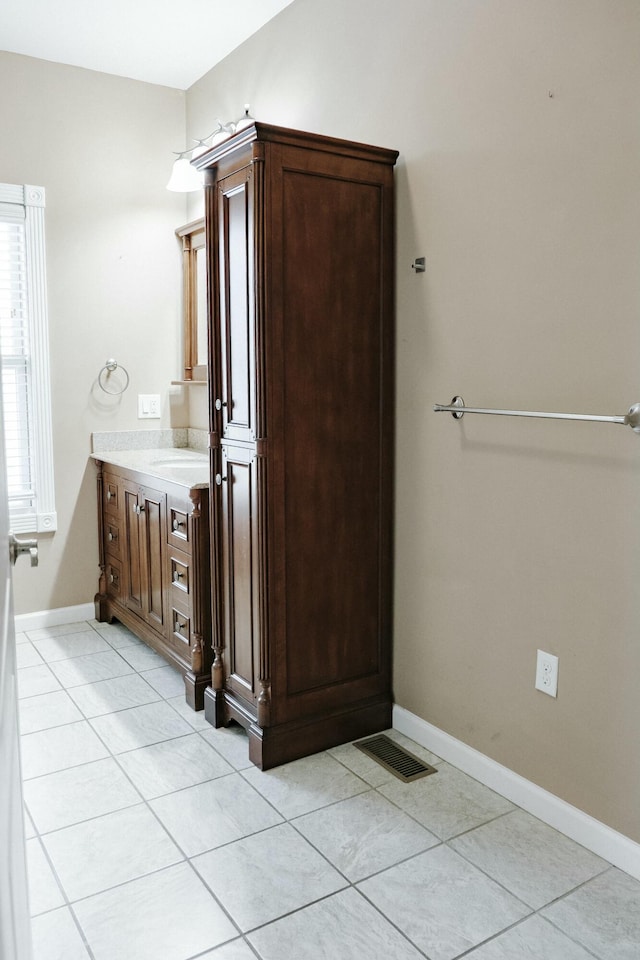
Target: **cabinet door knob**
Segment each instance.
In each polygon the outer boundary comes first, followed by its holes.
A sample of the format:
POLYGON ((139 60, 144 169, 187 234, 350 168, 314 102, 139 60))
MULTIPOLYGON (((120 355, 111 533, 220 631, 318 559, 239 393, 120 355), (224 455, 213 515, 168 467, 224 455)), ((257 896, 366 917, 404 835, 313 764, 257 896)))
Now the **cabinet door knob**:
POLYGON ((177 583, 182 579, 184 578, 185 574, 176 570, 174 571, 173 580, 176 584, 177 583))
POLYGON ((219 412, 222 408, 227 406, 227 402, 222 400, 218 398, 218 399, 215 400, 215 409, 219 412))
POLYGON ((174 518, 172 522, 172 529, 177 532, 179 529, 185 526, 185 522, 181 521, 176 518, 174 518))
POLYGON ((223 476, 219 473, 217 474, 216 475, 216 483, 219 487, 223 482, 227 481, 227 477, 223 476))
POLYGON ((110 530, 107 538, 109 542, 115 541, 118 539, 117 534, 110 530))

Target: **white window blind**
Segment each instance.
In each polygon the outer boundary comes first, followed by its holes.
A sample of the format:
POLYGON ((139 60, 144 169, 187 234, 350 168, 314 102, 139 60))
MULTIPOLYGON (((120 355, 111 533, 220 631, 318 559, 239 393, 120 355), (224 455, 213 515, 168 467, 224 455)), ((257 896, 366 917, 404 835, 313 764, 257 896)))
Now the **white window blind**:
POLYGON ((44 236, 44 189, 39 187, 0 184, 0 344, 7 472, 11 529, 15 532, 41 532, 56 530, 53 477, 44 236))

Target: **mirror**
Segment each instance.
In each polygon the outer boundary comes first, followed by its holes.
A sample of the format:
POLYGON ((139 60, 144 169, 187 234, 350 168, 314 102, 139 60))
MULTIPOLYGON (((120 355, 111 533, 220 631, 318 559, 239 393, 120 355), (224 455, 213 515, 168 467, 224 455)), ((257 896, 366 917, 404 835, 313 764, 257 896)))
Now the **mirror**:
POLYGON ((182 245, 183 259, 183 313, 184 335, 184 382, 197 382, 202 383, 207 381, 207 325, 205 227, 204 219, 202 218, 177 229, 176 234, 182 245))

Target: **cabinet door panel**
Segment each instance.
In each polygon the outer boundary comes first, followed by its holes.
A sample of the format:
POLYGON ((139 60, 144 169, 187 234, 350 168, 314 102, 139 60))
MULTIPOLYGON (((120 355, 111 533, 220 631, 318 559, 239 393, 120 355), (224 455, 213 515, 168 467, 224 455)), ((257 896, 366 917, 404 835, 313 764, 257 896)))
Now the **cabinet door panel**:
POLYGON ((127 481, 123 486, 126 560, 125 568, 126 578, 124 601, 126 606, 162 632, 166 619, 165 609, 164 566, 166 551, 166 499, 163 493, 127 481))
POLYGON ((220 281, 219 294, 221 367, 222 417, 222 434, 225 439, 251 441, 256 437, 255 416, 255 311, 253 169, 248 167, 222 180, 218 186, 219 272, 220 281))
POLYGON ((251 704, 255 704, 259 669, 260 631, 259 601, 260 591, 258 557, 259 553, 257 517, 257 459, 252 449, 227 446, 222 450, 223 476, 227 477, 222 483, 222 534, 224 601, 224 642, 227 679, 227 688, 251 704))
POLYGON ((126 560, 125 571, 126 577, 124 599, 125 605, 143 617, 143 558, 138 511, 138 486, 133 484, 128 484, 123 487, 126 548, 126 560))
POLYGON ((382 630, 380 598, 386 547, 381 521, 386 450, 383 426, 385 415, 381 369, 384 335, 380 301, 382 192, 378 184, 326 177, 315 170, 294 170, 293 158, 282 174, 282 348, 282 371, 284 524, 281 554, 285 559, 288 694, 299 695, 323 686, 377 675, 382 630))
POLYGON ((166 527, 165 520, 165 497, 162 493, 144 488, 140 495, 142 534, 144 538, 145 559, 144 568, 144 603, 146 619, 157 629, 162 630, 165 622, 165 604, 163 568, 165 556, 166 527))

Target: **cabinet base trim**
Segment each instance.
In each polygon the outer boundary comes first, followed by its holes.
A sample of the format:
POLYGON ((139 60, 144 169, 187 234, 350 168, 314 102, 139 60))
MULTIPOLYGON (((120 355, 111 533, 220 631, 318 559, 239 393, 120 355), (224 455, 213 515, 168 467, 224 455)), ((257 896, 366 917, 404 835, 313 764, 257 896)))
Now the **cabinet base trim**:
POLYGON ((328 715, 315 716, 265 728, 259 726, 246 707, 227 692, 218 695, 210 688, 205 691, 205 719, 219 726, 233 719, 247 729, 249 743, 249 759, 261 769, 266 770, 274 767, 355 739, 380 732, 391 727, 392 719, 392 702, 390 698, 383 697, 354 704, 328 715), (223 704, 218 703, 224 697, 223 704))

